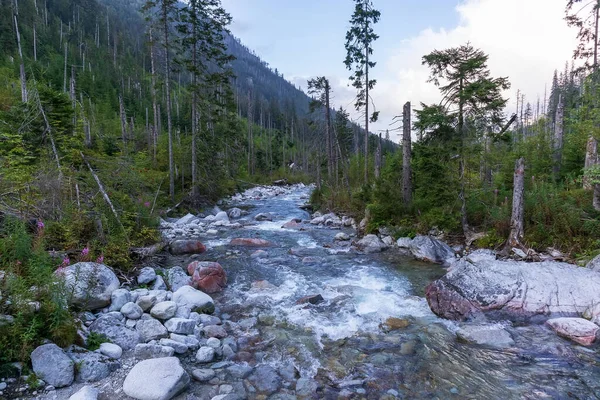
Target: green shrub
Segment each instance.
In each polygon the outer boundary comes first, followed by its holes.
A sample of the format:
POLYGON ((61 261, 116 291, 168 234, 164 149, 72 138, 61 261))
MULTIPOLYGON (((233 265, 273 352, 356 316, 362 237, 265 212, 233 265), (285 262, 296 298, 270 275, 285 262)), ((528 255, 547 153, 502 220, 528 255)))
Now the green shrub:
POLYGON ((100 348, 101 343, 110 343, 110 339, 103 334, 102 334, 95 332, 91 332, 87 338, 87 349, 91 351, 94 351, 100 348))

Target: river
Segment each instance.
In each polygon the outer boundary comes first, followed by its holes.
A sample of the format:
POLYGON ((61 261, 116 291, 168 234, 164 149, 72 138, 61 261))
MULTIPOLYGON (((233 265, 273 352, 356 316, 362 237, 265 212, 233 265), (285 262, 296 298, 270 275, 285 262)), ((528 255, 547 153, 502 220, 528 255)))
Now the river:
MULTIPOLYGON (((282 374, 290 374, 296 377, 314 377, 321 385, 319 397, 336 399, 340 395, 347 398, 470 399, 595 399, 600 397, 600 360, 595 347, 586 348, 560 338, 541 324, 513 324, 507 321, 484 321, 489 324, 503 324, 515 341, 514 347, 497 349, 461 342, 456 339, 457 323, 440 319, 431 312, 424 297, 424 288, 430 281, 443 275, 445 269, 400 255, 396 248, 377 254, 363 254, 334 243, 333 237, 339 230, 303 223, 301 229, 283 229, 282 225, 293 218, 308 220, 310 215, 298 207, 309 197, 310 187, 295 189, 283 195, 232 203, 226 207, 239 207, 250 213, 242 218, 246 222, 241 229, 222 230, 217 235, 200 237, 210 249, 199 258, 220 262, 227 271, 229 284, 215 299, 221 318, 234 321, 258 320, 247 332, 247 338, 239 340, 256 361, 271 364, 282 374), (256 254, 257 248, 229 246, 230 239, 238 237, 253 237, 265 239, 275 244, 256 254), (406 327, 390 332, 380 325, 390 317, 400 318, 406 327), (316 305, 296 304, 297 299, 318 293, 325 300, 316 305), (272 213, 273 221, 254 222, 254 216, 260 213, 272 213)), ((342 230, 351 235, 355 233, 351 228, 342 230)), ((175 258, 170 263, 176 264, 182 261, 175 258)))

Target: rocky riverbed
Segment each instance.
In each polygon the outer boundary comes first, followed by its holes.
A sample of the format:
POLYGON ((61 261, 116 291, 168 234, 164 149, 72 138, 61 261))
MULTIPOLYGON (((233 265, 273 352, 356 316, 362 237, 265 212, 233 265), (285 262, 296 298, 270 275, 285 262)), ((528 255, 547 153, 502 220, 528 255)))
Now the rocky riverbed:
POLYGON ((356 236, 361 224, 348 217, 317 213, 312 216, 299 207, 308 199, 311 187, 299 186, 254 188, 226 200, 209 213, 164 221, 162 227, 167 248, 138 272, 134 282, 120 283, 108 265, 79 263, 63 270, 73 294, 70 302, 88 310, 80 315, 83 340, 102 334, 110 340, 93 353, 75 345, 64 350, 48 342, 32 353, 32 367, 40 381, 34 390, 19 379, 0 382, 5 397, 29 397, 45 399, 153 399, 206 400, 261 399, 306 399, 487 398, 492 399, 595 398, 600 391, 600 361, 595 343, 596 336, 597 272, 559 263, 528 264, 511 261, 498 261, 491 252, 480 252, 458 259, 453 248, 430 236, 395 240, 386 235, 356 236), (545 270, 544 281, 536 281, 534 271, 545 270), (576 291, 580 279, 585 290, 576 291))

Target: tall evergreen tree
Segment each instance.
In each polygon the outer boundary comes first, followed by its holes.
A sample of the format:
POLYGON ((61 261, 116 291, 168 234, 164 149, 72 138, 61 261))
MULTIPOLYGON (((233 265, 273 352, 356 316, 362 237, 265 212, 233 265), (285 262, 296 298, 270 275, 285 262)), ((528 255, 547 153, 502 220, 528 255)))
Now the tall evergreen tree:
POLYGON ((357 95, 355 103, 355 108, 359 111, 364 108, 365 126, 365 139, 364 144, 365 148, 364 175, 365 183, 368 182, 368 155, 369 121, 375 122, 378 117, 378 111, 369 116, 369 104, 370 100, 369 91, 375 87, 376 80, 369 78, 370 69, 375 67, 376 63, 369 58, 373 53, 372 43, 380 36, 374 33, 373 25, 379 21, 381 13, 375 9, 371 0, 355 0, 355 9, 350 21, 351 26, 346 35, 346 41, 345 46, 347 53, 344 63, 351 72, 354 68, 354 73, 349 77, 353 87, 357 89, 357 95))
POLYGON ((423 57, 423 64, 432 69, 429 81, 438 86, 443 97, 441 103, 441 111, 447 114, 456 121, 455 132, 458 138, 459 162, 459 174, 461 185, 459 196, 461 203, 461 224, 467 240, 471 234, 468 223, 466 207, 465 188, 466 179, 465 174, 465 143, 467 134, 466 121, 486 120, 494 124, 500 124, 502 120, 502 112, 507 101, 502 96, 501 91, 510 87, 507 77, 491 78, 487 64, 488 55, 468 44, 458 47, 440 51, 436 50, 423 57))

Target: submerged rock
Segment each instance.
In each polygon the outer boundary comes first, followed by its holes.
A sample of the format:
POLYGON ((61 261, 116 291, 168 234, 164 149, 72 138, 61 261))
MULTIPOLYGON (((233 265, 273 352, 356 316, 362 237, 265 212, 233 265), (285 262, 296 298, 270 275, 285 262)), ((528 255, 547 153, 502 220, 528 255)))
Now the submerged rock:
POLYGON ((200 254, 206 252, 206 247, 198 240, 189 239, 187 240, 176 240, 171 243, 169 247, 171 254, 175 255, 194 254, 200 254))
POLYGON ((267 395, 273 394, 280 388, 281 384, 281 379, 277 373, 274 368, 268 365, 261 365, 256 367, 253 373, 249 376, 248 380, 252 383, 259 393, 267 395))
POLYGON ((503 327, 496 325, 468 325, 460 328, 456 333, 458 338, 464 341, 481 345, 483 345, 495 348, 506 348, 514 345, 514 341, 509 333, 503 327))
POLYGON ((261 247, 267 247, 272 245, 272 243, 266 240, 257 238, 235 238, 230 241, 230 245, 235 246, 240 246, 261 247))
POLYGON ((600 274, 591 270, 560 262, 538 262, 530 263, 515 261, 499 261, 493 255, 478 254, 474 257, 466 257, 453 264, 450 270, 444 277, 431 283, 426 289, 426 297, 432 311, 441 317, 457 320, 463 320, 483 311, 495 311, 510 317, 530 317, 534 315, 556 315, 579 316, 586 312, 593 319, 600 311, 593 306, 600 303, 600 274))
POLYGON ((558 335, 569 339, 584 346, 589 346, 595 341, 597 332, 600 328, 599 326, 589 321, 582 318, 555 318, 547 321, 546 324, 552 328, 558 335))

